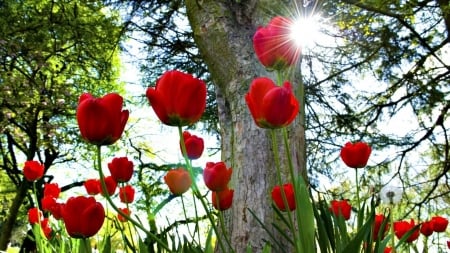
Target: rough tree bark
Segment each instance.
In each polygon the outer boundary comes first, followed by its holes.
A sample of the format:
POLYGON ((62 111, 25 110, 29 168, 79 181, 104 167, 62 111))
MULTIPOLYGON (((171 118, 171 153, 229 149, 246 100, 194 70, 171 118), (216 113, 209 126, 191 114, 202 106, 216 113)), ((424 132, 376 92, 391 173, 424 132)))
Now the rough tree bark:
MULTIPOLYGON (((269 228, 275 217, 271 204, 270 191, 276 182, 275 169, 268 130, 258 128, 253 121, 245 102, 244 96, 248 91, 250 82, 257 76, 268 76, 274 78, 273 74, 266 71, 257 59, 254 53, 252 43, 252 37, 258 26, 266 24, 275 14, 268 11, 276 11, 284 1, 258 0, 239 1, 221 0, 186 0, 187 13, 194 35, 195 40, 212 76, 212 80, 215 84, 222 141, 222 160, 234 169, 230 188, 235 189, 232 209, 225 212, 226 224, 235 252, 245 252, 248 245, 252 246, 253 252, 261 252, 266 240, 272 241, 262 227, 254 218, 248 210, 252 210, 269 228)), ((305 153, 303 120, 298 117, 289 130, 289 136, 294 165, 298 171, 305 172, 305 153)), ((283 241, 279 236, 276 240, 283 241)))

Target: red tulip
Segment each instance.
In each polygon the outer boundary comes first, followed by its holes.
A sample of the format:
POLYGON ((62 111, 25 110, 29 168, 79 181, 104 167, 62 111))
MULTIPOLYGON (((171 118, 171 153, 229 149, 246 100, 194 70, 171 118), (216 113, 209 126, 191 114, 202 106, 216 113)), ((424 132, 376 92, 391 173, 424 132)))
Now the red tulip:
MULTIPOLYGON (((118 213, 117 217, 119 221, 123 222, 127 222, 128 220, 127 218, 123 216, 119 213, 118 213)), ((119 208, 123 213, 129 216, 130 216, 131 212, 128 208, 119 208)))
POLYGON ((44 165, 37 161, 26 161, 23 168, 23 172, 24 176, 27 180, 31 182, 39 179, 43 177, 44 173, 44 165))
POLYGON ((392 248, 390 247, 386 247, 383 252, 386 253, 391 253, 392 252, 392 248))
MULTIPOLYGON (((394 222, 394 230, 395 234, 398 239, 401 239, 404 235, 415 227, 415 223, 413 219, 412 218, 410 222, 404 221, 398 221, 394 222)), ((418 228, 416 228, 412 234, 405 240, 408 242, 412 242, 416 240, 419 237, 420 233, 420 229, 418 228)))
POLYGON ((188 171, 182 168, 177 168, 179 169, 173 169, 168 171, 166 175, 164 176, 164 180, 172 194, 177 195, 181 195, 187 191, 190 187, 192 183, 192 181, 188 171))
POLYGON ((186 149, 188 159, 194 160, 200 158, 203 152, 204 148, 204 140, 201 138, 195 135, 191 135, 188 131, 184 131, 183 133, 183 137, 186 149))
POLYGON ((288 206, 288 208, 286 208, 283 198, 281 187, 277 185, 272 190, 271 195, 274 202, 278 209, 282 211, 288 211, 286 210, 292 211, 296 209, 296 206, 294 189, 293 185, 290 183, 283 185, 283 189, 286 199, 288 206))
POLYGON ((266 27, 259 27, 253 37, 253 44, 255 52, 261 64, 270 69, 280 70, 296 64, 300 56, 301 50, 292 37, 292 28, 294 24, 293 20, 284 17, 276 16, 267 25, 266 27))
POLYGON ((53 205, 50 211, 53 217, 57 220, 63 219, 62 218, 62 211, 61 211, 64 206, 64 204, 60 203, 55 203, 57 204, 53 205))
POLYGON ((95 195, 101 193, 101 187, 99 179, 89 179, 84 182, 84 186, 86 190, 89 195, 95 195))
POLYGON ((33 207, 28 210, 28 219, 29 223, 33 225, 33 224, 37 224, 39 223, 41 218, 42 218, 42 212, 37 207, 33 207))
POLYGON ((342 215, 342 217, 346 220, 350 219, 351 213, 351 206, 348 202, 347 200, 332 200, 331 203, 330 210, 336 217, 342 215))
MULTIPOLYGON (((104 180, 106 187, 107 192, 109 196, 114 195, 115 192, 117 187, 117 183, 112 176, 108 176, 104 178, 104 180)), ((105 195, 105 191, 104 193, 103 188, 100 181, 100 187, 102 195, 105 195)))
POLYGON ((450 239, 448 242, 447 240, 447 245, 450 250, 450 239))
POLYGON ((211 191, 220 191, 226 189, 229 182, 231 178, 232 170, 231 168, 227 168, 224 162, 216 162, 218 163, 211 162, 207 162, 206 167, 203 172, 203 176, 205 184, 211 191))
POLYGON ((426 222, 423 222, 421 226, 420 231, 423 235, 427 237, 431 235, 434 231, 433 226, 433 222, 429 221, 424 221, 426 222))
POLYGON ((383 229, 384 232, 380 235, 380 229, 382 229, 382 226, 386 219, 384 215, 380 214, 376 214, 375 217, 373 229, 373 239, 376 240, 377 240, 378 237, 380 240, 383 239, 386 233, 389 228, 389 225, 386 223, 383 229))
POLYGON ((61 191, 57 183, 48 183, 44 184, 44 191, 43 189, 44 196, 52 196, 54 198, 58 198, 61 191))
POLYGON ((67 232, 71 237, 78 238, 85 238, 90 237, 96 234, 100 229, 103 224, 105 217, 105 211, 101 203, 97 202, 94 197, 89 197, 79 196, 69 198, 66 203, 62 209, 62 215, 65 225, 67 232))
POLYGON ((340 152, 340 154, 341 158, 345 164, 349 167, 354 168, 361 168, 365 167, 368 161, 369 157, 371 153, 371 148, 367 143, 363 142, 357 142, 355 143, 347 142, 344 147, 343 146, 340 152))
POLYGON ((135 193, 135 189, 130 185, 126 185, 126 186, 120 188, 119 191, 119 197, 121 202, 124 203, 132 203, 134 200, 135 193))
POLYGON ((49 219, 48 218, 44 218, 41 222, 41 228, 43 232, 47 239, 50 239, 51 237, 52 230, 49 223, 49 219))
POLYGON ((43 211, 51 211, 54 205, 56 205, 57 202, 55 198, 51 196, 44 196, 41 200, 41 206, 43 211))
POLYGON ((280 128, 289 125, 296 117, 299 111, 299 104, 291 89, 291 85, 289 82, 285 82, 281 87, 276 85, 271 79, 264 77, 259 77, 252 81, 249 92, 246 94, 245 99, 254 120, 257 125, 262 128, 280 128))
POLYGON ((157 81, 155 88, 151 87, 147 89, 146 94, 149 102, 159 119, 165 124, 171 126, 181 126, 190 125, 198 121, 205 110, 206 104, 206 85, 202 80, 195 78, 191 75, 175 70, 165 72, 157 81))
POLYGON ((445 218, 440 216, 436 216, 432 217, 431 221, 433 224, 433 230, 436 232, 445 232, 446 229, 448 225, 448 219, 445 218))
POLYGON ((133 174, 133 166, 134 166, 132 161, 129 161, 127 157, 117 157, 112 159, 112 160, 108 165, 109 170, 111 175, 117 183, 118 182, 128 182, 131 178, 133 174))
POLYGON ((235 191, 228 188, 218 192, 214 191, 212 193, 212 204, 214 208, 220 211, 223 211, 228 209, 231 207, 233 199, 234 192, 235 191))
POLYGON ((123 98, 119 95, 115 93, 110 93, 100 98, 94 98, 90 93, 85 93, 80 96, 76 114, 81 136, 90 143, 97 145, 109 145, 115 143, 121 136, 123 132, 129 116, 129 110, 122 110, 123 98))

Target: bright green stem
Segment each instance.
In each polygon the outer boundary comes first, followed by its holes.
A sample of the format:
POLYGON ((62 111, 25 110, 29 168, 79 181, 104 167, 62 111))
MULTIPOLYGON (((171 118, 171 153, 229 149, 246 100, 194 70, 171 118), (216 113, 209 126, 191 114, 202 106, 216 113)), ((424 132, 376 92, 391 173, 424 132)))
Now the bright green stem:
POLYGON ((105 179, 102 169, 101 147, 99 144, 97 147, 97 168, 99 172, 99 175, 101 184, 102 192, 105 192, 104 196, 107 201, 115 211, 124 217, 135 226, 137 227, 153 240, 156 242, 166 250, 170 251, 169 247, 154 234, 141 225, 138 221, 135 220, 118 208, 112 200, 108 193, 105 181, 104 179, 105 179))
MULTIPOLYGON (((207 216, 216 235, 219 235, 217 226, 216 225, 213 217, 204 199, 201 195, 198 189, 198 187, 195 179, 195 175, 192 168, 191 162, 187 155, 187 152, 185 143, 181 126, 178 126, 178 131, 180 138, 181 149, 183 154, 184 159, 187 167, 187 170, 192 180, 192 183, 191 188, 194 194, 194 196, 198 198, 206 212, 207 216)), ((218 236, 219 247, 221 248, 222 252, 227 252, 223 243, 221 239, 218 236)), ((231 252, 235 252, 234 251, 230 243, 229 245, 228 245, 231 250, 231 252)), ((198 227, 198 219, 196 219, 197 224, 196 224, 198 227)))
POLYGON ((358 213, 361 205, 360 204, 359 187, 359 179, 358 170, 359 169, 355 168, 355 174, 356 190, 357 205, 357 209, 358 213))
MULTIPOLYGON (((42 222, 42 217, 39 215, 40 209, 38 209, 38 227, 39 228, 35 229, 36 225, 33 225, 33 229, 37 246, 39 250, 39 252, 45 252, 44 249, 42 233, 41 234, 42 229, 41 220, 42 222)), ((33 193, 34 191, 33 197, 36 204, 36 207, 39 208, 39 201, 37 196, 36 183, 37 182, 33 181, 33 193)))
POLYGON ((90 239, 88 238, 81 238, 83 239, 79 239, 79 253, 92 253, 92 249, 90 243, 90 239))
POLYGON ((394 217, 393 208, 390 208, 390 215, 389 213, 390 219, 390 225, 391 241, 391 245, 392 249, 391 253, 395 253, 396 251, 395 244, 395 240, 394 223, 394 217))
MULTIPOLYGON (((287 211, 289 226, 290 229, 294 238, 296 253, 300 253, 300 240, 297 239, 297 235, 296 230, 294 226, 293 219, 291 213, 288 209, 289 209, 287 198, 285 193, 281 176, 280 160, 279 155, 278 144, 276 135, 276 131, 275 129, 271 129, 270 131, 271 135, 272 149, 274 155, 274 159, 276 168, 276 172, 277 176, 278 184, 280 186, 281 194, 284 206, 289 211, 287 211)), ((294 190, 295 188, 295 181, 293 181, 294 190)))

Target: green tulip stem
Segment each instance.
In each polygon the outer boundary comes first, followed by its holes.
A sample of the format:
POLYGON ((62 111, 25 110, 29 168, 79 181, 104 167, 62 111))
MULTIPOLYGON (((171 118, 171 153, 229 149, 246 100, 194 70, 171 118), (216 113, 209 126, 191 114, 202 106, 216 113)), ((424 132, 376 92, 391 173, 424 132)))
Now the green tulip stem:
MULTIPOLYGON (((278 144, 276 135, 276 131, 275 129, 271 129, 270 131, 271 135, 272 149, 274 155, 274 159, 276 168, 276 172, 277 176, 278 184, 280 187, 283 203, 287 211, 289 225, 289 229, 290 229, 294 238, 296 253, 300 253, 300 240, 297 239, 297 235, 296 230, 293 224, 293 220, 289 207, 288 203, 281 176, 280 160, 279 155, 278 144)), ((295 190, 295 180, 293 184, 295 190)))
POLYGON ((42 232, 42 223, 41 225, 42 218, 40 214, 39 203, 39 201, 37 195, 36 183, 34 180, 32 184, 33 188, 33 193, 34 191, 33 197, 36 204, 36 208, 38 208, 38 224, 34 224, 33 226, 34 236, 35 234, 35 239, 37 242, 37 246, 39 250, 39 252, 45 252, 44 249, 43 240, 41 230, 42 232), (38 225, 37 228, 36 230, 36 225, 38 225))
MULTIPOLYGON (((219 235, 217 225, 216 227, 215 221, 210 211, 209 210, 208 206, 204 199, 199 190, 195 179, 195 175, 192 168, 191 162, 187 155, 187 151, 184 138, 183 135, 182 127, 178 125, 178 131, 180 138, 180 142, 181 148, 183 155, 187 168, 187 170, 191 178, 192 183, 191 188, 194 194, 194 196, 198 198, 206 212, 208 218, 215 233, 218 237, 217 239, 222 252, 227 252, 223 243, 223 242, 218 235, 219 235)), ((231 252, 235 252, 234 251, 231 245, 227 239, 226 241, 230 249, 231 249, 231 252)), ((198 219, 196 219, 196 224, 198 227, 198 219)))
POLYGON ((356 196, 357 202, 356 200, 357 205, 357 209, 358 213, 361 205, 360 204, 360 197, 359 190, 360 192, 359 185, 359 181, 358 168, 355 168, 355 174, 356 190, 356 196))
POLYGON ((78 253, 92 253, 92 248, 90 244, 90 239, 88 238, 82 238, 80 239, 79 240, 79 249, 78 253))
POLYGON ((394 218, 393 209, 391 206, 389 215, 390 217, 390 225, 391 241, 391 245, 392 249, 391 253, 395 253, 396 252, 395 241, 394 223, 394 218))
POLYGON ((112 200, 108 193, 107 188, 105 181, 105 177, 102 170, 101 145, 97 145, 97 168, 99 172, 99 174, 101 185, 102 192, 104 193, 104 196, 107 201, 116 212, 124 217, 135 226, 137 227, 153 240, 156 242, 166 250, 170 251, 169 247, 162 241, 156 235, 149 231, 144 227, 139 222, 135 220, 118 208, 112 200))

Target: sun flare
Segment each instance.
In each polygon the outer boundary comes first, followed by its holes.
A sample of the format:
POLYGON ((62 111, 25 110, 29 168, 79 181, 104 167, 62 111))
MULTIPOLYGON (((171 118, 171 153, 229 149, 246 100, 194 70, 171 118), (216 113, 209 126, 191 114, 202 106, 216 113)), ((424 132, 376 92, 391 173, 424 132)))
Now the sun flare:
POLYGON ((296 18, 293 24, 290 29, 291 29, 290 37, 297 46, 304 48, 313 47, 315 43, 319 40, 321 36, 320 31, 320 16, 316 15, 313 16, 296 18))

